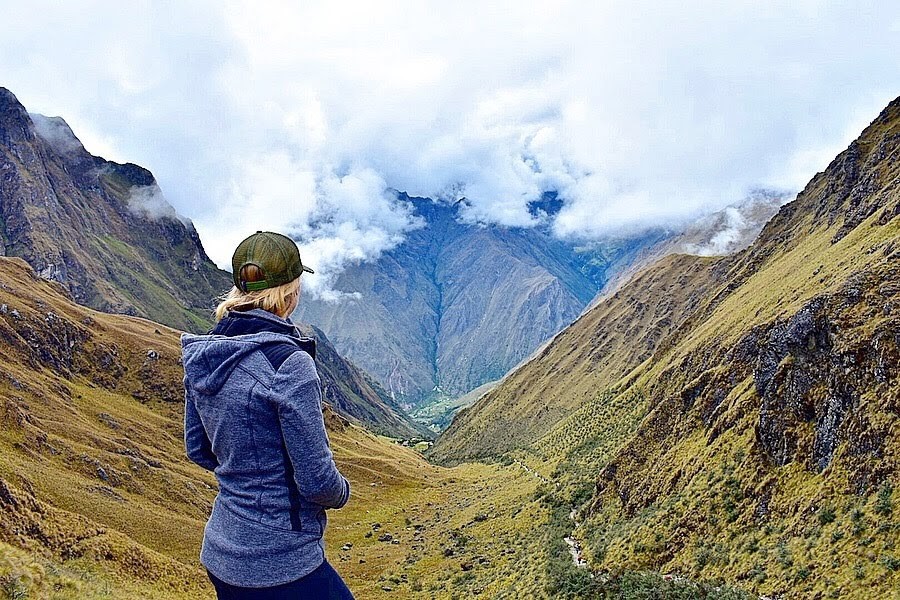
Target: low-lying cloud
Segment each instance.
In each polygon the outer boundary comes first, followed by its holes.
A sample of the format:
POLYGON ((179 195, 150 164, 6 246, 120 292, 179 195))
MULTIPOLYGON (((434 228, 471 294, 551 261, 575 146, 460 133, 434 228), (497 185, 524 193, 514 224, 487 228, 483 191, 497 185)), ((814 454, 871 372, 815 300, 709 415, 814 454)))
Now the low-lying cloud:
POLYGON ((552 225, 559 236, 589 239, 687 223, 741 200, 756 186, 798 190, 860 131, 900 89, 900 39, 892 29, 900 19, 900 5, 886 1, 839 4, 814 0, 786 4, 740 0, 736 2, 514 2, 488 6, 473 1, 430 6, 417 2, 390 3, 203 2, 168 5, 165 10, 100 1, 88 7, 24 4, 8 7, 0 28, 0 80, 31 109, 64 115, 91 152, 150 167, 176 211, 192 218, 211 257, 224 268, 237 241, 259 229, 283 230, 300 240, 305 258, 318 273, 306 282, 312 293, 329 294, 331 280, 349 262, 374 258, 401 242, 406 232, 421 225, 386 189, 449 200, 467 197, 466 220, 523 227, 536 224, 527 203, 555 190, 565 204, 552 225))
POLYGON ((134 186, 130 188, 128 197, 126 201, 127 210, 134 215, 145 219, 154 220, 167 219, 178 220, 188 226, 189 221, 178 213, 175 209, 166 199, 158 184, 143 186, 134 186))
POLYGON ((707 216, 688 226, 681 236, 681 242, 675 251, 702 256, 720 256, 734 253, 747 247, 754 242, 765 225, 781 206, 793 199, 788 192, 773 190, 754 190, 748 198, 739 203, 707 216))
POLYGON ((49 117, 35 113, 31 113, 30 116, 35 129, 35 133, 43 140, 58 152, 65 155, 72 155, 84 153, 85 149, 80 141, 65 121, 65 120, 59 117, 49 117))

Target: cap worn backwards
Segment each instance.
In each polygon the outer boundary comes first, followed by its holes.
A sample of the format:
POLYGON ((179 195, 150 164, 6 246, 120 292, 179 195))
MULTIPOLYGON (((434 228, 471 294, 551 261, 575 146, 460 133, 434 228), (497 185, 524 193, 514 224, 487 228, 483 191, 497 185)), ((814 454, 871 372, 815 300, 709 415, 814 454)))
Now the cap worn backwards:
POLYGON ((301 276, 303 272, 314 273, 312 269, 303 265, 296 243, 288 237, 278 233, 258 231, 241 242, 235 251, 232 259, 233 275, 235 286, 245 292, 262 290, 279 286, 288 283, 301 276), (258 281, 245 281, 240 278, 241 269, 249 265, 254 265, 262 271, 265 279, 258 281))

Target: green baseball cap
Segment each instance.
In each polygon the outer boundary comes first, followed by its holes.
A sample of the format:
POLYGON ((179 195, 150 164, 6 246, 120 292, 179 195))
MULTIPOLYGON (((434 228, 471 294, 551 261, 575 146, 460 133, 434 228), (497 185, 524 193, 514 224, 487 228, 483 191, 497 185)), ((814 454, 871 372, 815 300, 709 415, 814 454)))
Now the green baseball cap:
POLYGON ((256 291, 275 287, 288 283, 301 276, 303 272, 315 272, 302 264, 298 248, 295 242, 288 237, 278 233, 258 231, 241 242, 235 251, 232 260, 234 285, 244 291, 256 291), (254 265, 262 270, 265 279, 253 282, 244 281, 239 278, 243 266, 254 265))

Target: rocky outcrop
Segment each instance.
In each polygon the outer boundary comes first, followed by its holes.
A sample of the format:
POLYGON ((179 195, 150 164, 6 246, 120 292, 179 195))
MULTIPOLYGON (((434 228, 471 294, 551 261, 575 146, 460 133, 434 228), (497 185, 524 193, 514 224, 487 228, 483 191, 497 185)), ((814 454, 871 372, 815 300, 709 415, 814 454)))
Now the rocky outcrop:
MULTIPOLYGON (((865 309, 872 314, 890 317, 900 299, 899 292, 869 273, 855 278, 836 295, 817 297, 789 320, 772 325, 760 346, 753 373, 754 383, 761 402, 757 437, 767 456, 778 466, 797 460, 820 472, 830 465, 837 446, 845 442, 851 451, 858 453, 881 452, 883 441, 868 435, 860 439, 853 432, 864 433, 868 427, 853 420, 863 396, 884 390, 897 380, 900 369, 900 322, 896 317, 879 320, 871 331, 864 331, 847 316, 850 311, 865 309), (812 424, 814 433, 812 447, 803 452, 798 449, 798 432, 806 424, 812 424)), ((893 278, 900 276, 900 269, 896 268, 886 271, 893 278)))

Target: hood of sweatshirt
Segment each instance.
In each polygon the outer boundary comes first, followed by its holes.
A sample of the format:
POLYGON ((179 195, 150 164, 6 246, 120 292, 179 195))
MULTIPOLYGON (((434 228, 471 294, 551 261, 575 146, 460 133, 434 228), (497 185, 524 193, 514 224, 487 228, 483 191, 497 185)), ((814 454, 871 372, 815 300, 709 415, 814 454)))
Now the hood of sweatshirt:
POLYGON ((220 390, 236 367, 247 355, 259 350, 265 350, 268 345, 291 344, 315 357, 315 340, 302 336, 290 319, 283 319, 261 308, 243 312, 231 311, 206 335, 196 335, 185 333, 181 336, 183 366, 185 370, 185 383, 201 394, 212 395, 220 390))

